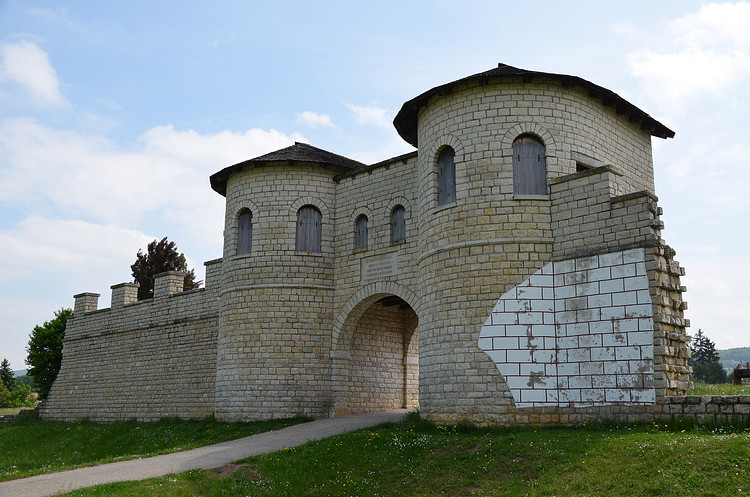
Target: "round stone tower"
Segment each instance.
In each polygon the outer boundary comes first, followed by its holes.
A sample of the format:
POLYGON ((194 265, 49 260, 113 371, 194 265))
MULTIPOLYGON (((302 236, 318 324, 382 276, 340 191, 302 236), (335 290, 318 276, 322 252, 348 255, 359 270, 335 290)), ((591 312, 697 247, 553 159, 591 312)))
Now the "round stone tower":
POLYGON ((577 77, 531 72, 501 64, 495 69, 437 87, 405 103, 393 122, 402 137, 418 149, 419 241, 423 251, 419 258, 420 290, 425 307, 420 318, 420 410, 427 417, 444 421, 464 419, 482 423, 508 419, 514 411, 513 400, 506 383, 500 379, 494 362, 476 346, 480 330, 500 295, 526 279, 552 259, 556 249, 552 228, 552 203, 549 186, 558 177, 604 165, 615 164, 624 172, 615 187, 620 195, 638 190, 653 192, 650 134, 670 133, 669 129, 645 130, 642 123, 660 125, 613 93, 577 77))
POLYGON ((333 256, 335 183, 332 176, 363 165, 305 144, 297 143, 292 146, 224 169, 211 177, 212 188, 226 197, 226 205, 219 327, 217 348, 216 417, 223 420, 246 420, 303 415, 318 417, 327 416, 331 401, 329 364, 331 323, 333 318, 333 256))

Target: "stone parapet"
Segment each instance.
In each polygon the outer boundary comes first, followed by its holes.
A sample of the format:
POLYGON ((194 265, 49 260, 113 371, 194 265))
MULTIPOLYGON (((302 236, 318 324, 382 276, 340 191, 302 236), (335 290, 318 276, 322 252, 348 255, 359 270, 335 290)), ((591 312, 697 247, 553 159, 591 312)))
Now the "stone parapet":
POLYGON ((74 296, 75 301, 74 306, 74 315, 82 316, 83 314, 97 310, 98 304, 98 299, 101 295, 97 293, 87 292, 75 295, 74 296))
POLYGON ((111 300, 111 308, 120 308, 128 304, 136 302, 137 300, 139 284, 135 283, 123 283, 111 286, 112 293, 111 300))

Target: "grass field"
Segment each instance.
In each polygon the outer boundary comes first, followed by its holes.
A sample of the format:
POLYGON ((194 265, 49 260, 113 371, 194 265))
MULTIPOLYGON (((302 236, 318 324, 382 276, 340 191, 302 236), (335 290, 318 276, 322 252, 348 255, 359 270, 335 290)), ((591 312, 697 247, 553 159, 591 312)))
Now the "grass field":
MULTIPOLYGON (((165 496, 435 496, 440 495, 465 496, 714 496, 743 495, 750 491, 750 427, 717 426, 708 428, 689 426, 679 420, 664 424, 613 426, 596 425, 571 428, 507 428, 479 429, 468 426, 436 426, 411 413, 403 423, 359 431, 267 455, 250 458, 219 471, 196 471, 138 482, 124 482, 71 492, 66 496, 165 496)), ((153 425, 162 427, 146 438, 158 439, 175 430, 171 421, 153 425)), ((78 433, 81 440, 88 440, 90 425, 69 425, 65 432, 78 433)), ((228 429, 226 425, 216 424, 211 428, 204 426, 196 431, 228 429)), ((122 437, 123 443, 137 431, 133 425, 122 437)), ((133 438, 132 447, 141 444, 133 438)))
POLYGON ((8 423, 0 423, 0 481, 79 467, 180 451, 242 437, 307 421, 305 418, 248 423, 220 423, 214 420, 189 421, 169 419, 153 423, 126 422, 110 424, 49 422, 30 416, 8 423))
POLYGON ((696 382, 693 389, 687 392, 687 395, 696 396, 719 395, 750 395, 750 385, 736 385, 728 383, 724 384, 708 384, 700 382, 696 382))
POLYGON ((17 408, 0 408, 0 415, 11 414, 17 414, 22 410, 28 409, 30 408, 24 407, 19 407, 17 408))

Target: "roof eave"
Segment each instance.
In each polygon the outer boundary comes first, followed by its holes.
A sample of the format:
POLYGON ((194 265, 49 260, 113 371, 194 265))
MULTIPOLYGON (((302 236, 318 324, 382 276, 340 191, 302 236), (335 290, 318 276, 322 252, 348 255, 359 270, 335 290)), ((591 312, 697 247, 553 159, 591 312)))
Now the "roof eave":
POLYGON ((665 126, 637 107, 610 90, 602 87, 576 76, 564 75, 523 70, 500 64, 497 68, 504 70, 504 74, 492 74, 493 70, 477 74, 435 87, 404 103, 394 119, 394 126, 401 137, 414 147, 418 147, 417 126, 418 115, 421 108, 425 106, 432 97, 451 94, 455 87, 461 84, 470 83, 487 84, 491 81, 521 77, 524 83, 531 83, 534 79, 545 78, 557 79, 564 86, 577 86, 586 89, 591 97, 599 99, 606 105, 614 108, 615 112, 626 116, 631 122, 638 123, 643 130, 654 136, 665 139, 674 137, 675 132, 665 126))
POLYGON ((247 168, 263 167, 269 164, 288 165, 301 165, 318 166, 327 169, 329 168, 333 170, 347 172, 352 169, 336 164, 323 162, 296 160, 272 160, 268 161, 251 159, 229 166, 210 176, 210 180, 211 188, 222 196, 226 196, 226 187, 230 176, 247 168))

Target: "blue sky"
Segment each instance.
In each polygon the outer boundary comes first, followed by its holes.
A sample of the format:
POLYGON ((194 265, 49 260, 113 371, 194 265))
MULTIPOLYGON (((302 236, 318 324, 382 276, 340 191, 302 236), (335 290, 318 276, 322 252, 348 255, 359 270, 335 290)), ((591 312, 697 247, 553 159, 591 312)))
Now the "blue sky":
POLYGON ((673 140, 654 139, 656 186, 666 227, 663 234, 687 272, 690 333, 701 329, 722 348, 750 345, 744 308, 750 269, 750 201, 748 117, 750 113, 750 3, 708 3, 683 0, 611 2, 472 1, 376 2, 250 2, 230 1, 130 2, 0 0, 0 358, 8 358, 14 369, 23 369, 29 332, 63 307, 73 307, 73 294, 89 291, 101 294, 99 308, 109 306, 110 285, 131 280, 130 265, 150 240, 166 236, 175 241, 201 279, 204 261, 221 257, 224 199, 209 188, 209 175, 231 164, 301 141, 371 164, 412 150, 395 132, 391 122, 402 103, 435 86, 506 63, 527 69, 576 75, 613 90, 677 132, 673 140))

